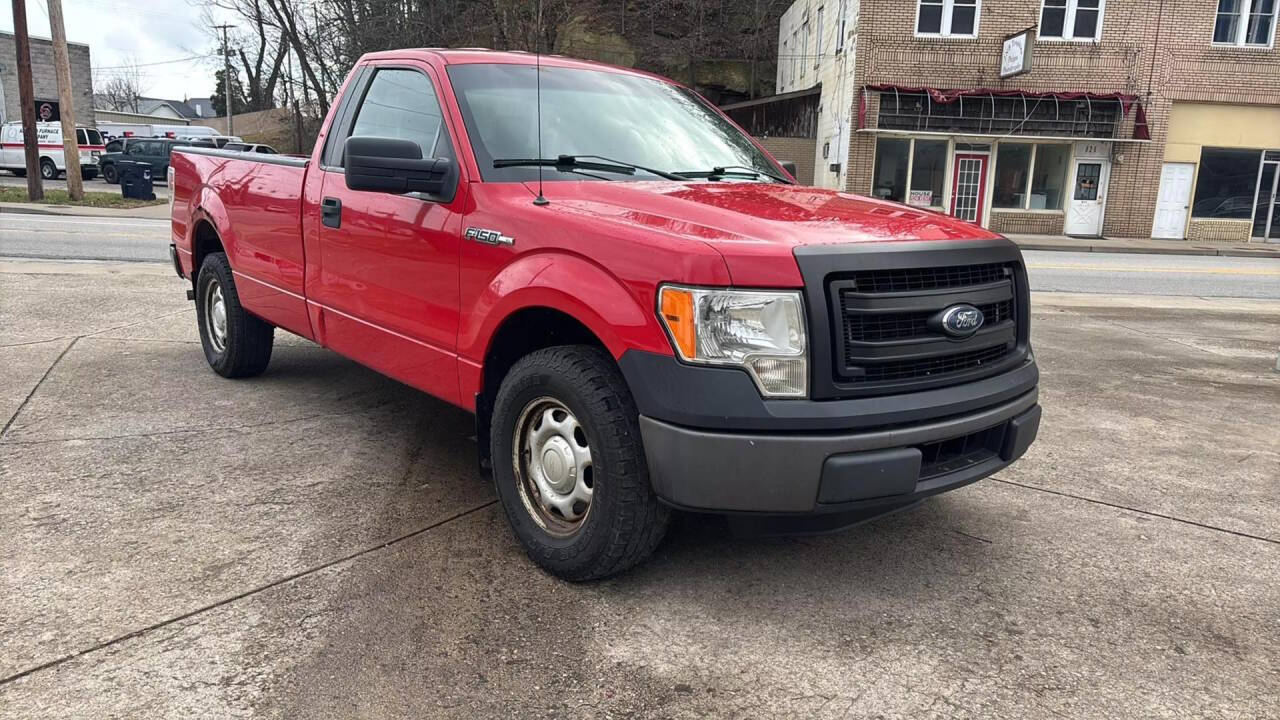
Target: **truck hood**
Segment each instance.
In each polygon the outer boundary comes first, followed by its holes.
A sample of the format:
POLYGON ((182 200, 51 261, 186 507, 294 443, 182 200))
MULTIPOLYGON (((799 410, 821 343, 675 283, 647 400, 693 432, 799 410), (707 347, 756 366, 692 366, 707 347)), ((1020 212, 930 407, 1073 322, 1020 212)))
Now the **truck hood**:
POLYGON ((826 189, 774 183, 714 182, 557 182, 544 186, 551 209, 569 213, 593 215, 605 220, 703 241, 722 253, 735 284, 793 284, 798 277, 793 260, 784 269, 777 260, 790 257, 797 246, 879 242, 985 239, 1000 237, 979 227, 942 214, 826 189))

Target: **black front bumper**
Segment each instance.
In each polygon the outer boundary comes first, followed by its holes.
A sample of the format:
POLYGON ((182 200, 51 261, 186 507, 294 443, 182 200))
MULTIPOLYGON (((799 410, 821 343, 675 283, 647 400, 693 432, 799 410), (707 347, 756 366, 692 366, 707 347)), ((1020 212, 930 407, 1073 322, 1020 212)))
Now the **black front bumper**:
POLYGON ((680 508, 720 512, 803 513, 842 513, 874 508, 890 509, 977 481, 1001 469, 1023 455, 1037 434, 1041 412, 1034 390, 1012 401, 962 416, 894 428, 835 434, 752 433, 691 429, 642 416, 639 422, 654 489, 663 500, 680 508), (956 450, 926 465, 924 458, 949 442, 956 450))

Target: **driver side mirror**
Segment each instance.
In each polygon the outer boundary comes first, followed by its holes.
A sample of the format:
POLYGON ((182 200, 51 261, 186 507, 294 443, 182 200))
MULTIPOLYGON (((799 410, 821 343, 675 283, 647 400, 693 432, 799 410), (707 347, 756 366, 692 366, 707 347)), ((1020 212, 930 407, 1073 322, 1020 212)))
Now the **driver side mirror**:
POLYGON ((452 201, 456 190, 458 177, 456 164, 449 158, 436 158, 424 159, 417 143, 406 139, 354 136, 347 139, 344 148, 345 183, 352 190, 401 194, 415 192, 422 193, 439 202, 452 201))

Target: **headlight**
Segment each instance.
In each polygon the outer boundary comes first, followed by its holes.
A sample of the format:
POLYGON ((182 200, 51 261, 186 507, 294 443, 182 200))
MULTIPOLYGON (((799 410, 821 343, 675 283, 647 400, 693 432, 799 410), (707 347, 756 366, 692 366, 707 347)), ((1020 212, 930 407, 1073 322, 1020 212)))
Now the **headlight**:
POLYGON ((796 398, 807 396, 807 341, 800 293, 795 291, 760 291, 662 286, 659 291, 658 304, 659 315, 670 336, 673 346, 683 360, 694 363, 742 367, 751 375, 764 396, 796 398))

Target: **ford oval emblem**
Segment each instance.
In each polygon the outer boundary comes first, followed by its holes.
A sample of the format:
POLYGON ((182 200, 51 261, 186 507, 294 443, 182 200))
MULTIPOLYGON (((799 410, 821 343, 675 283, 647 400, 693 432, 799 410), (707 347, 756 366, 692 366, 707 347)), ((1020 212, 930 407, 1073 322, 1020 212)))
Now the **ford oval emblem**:
POLYGON ((969 304, 959 304, 948 307, 941 313, 940 324, 942 329, 947 335, 958 338, 969 337, 978 331, 984 323, 985 317, 981 310, 969 304))

